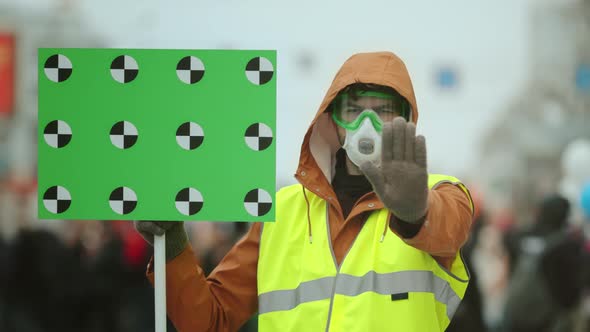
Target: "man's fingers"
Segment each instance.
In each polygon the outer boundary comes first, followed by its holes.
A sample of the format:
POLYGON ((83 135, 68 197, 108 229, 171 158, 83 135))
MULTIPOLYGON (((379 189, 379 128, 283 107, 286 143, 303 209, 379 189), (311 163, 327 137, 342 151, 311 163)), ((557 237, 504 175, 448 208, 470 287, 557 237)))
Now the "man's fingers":
POLYGON ((398 117, 393 120, 393 159, 400 161, 404 159, 405 140, 406 132, 405 134, 406 120, 402 117, 398 117))
POLYGON ((138 231, 151 234, 158 235, 163 235, 166 231, 166 230, 158 226, 155 222, 151 221, 135 221, 135 225, 138 231))
POLYGON ((393 160, 393 123, 387 122, 383 125, 382 138, 382 159, 384 162, 393 160))
POLYGON ((405 142, 406 143, 404 160, 410 162, 414 162, 415 160, 415 143, 416 139, 415 134, 416 128, 414 124, 412 123, 407 123, 406 127, 406 131, 405 142))
POLYGON ((424 168, 427 168, 427 156, 426 145, 424 136, 420 135, 418 135, 415 140, 415 160, 418 165, 424 168))

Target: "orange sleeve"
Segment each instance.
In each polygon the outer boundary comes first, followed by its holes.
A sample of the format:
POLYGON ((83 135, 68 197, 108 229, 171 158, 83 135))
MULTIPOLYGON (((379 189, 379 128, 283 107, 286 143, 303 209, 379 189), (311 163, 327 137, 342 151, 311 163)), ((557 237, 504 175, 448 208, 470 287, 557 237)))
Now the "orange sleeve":
MULTIPOLYGON (((406 243, 418 249, 429 253, 443 265, 448 266, 455 257, 457 253, 467 240, 469 235, 472 221, 472 209, 471 202, 467 195, 461 188, 456 185, 448 183, 444 183, 429 192, 428 201, 428 211, 425 220, 417 234, 410 238, 405 238, 400 236, 406 243)), ((393 231, 400 235, 395 229, 390 226, 393 231)))
MULTIPOLYGON (((257 310, 257 284, 256 280, 258 255, 261 227, 260 223, 255 223, 241 240, 237 242, 207 278, 198 263, 191 247, 187 246, 181 254, 166 264, 167 310, 168 315, 178 331, 237 331, 257 310)), ((154 277, 149 264, 147 276, 150 282, 154 285, 154 277)))

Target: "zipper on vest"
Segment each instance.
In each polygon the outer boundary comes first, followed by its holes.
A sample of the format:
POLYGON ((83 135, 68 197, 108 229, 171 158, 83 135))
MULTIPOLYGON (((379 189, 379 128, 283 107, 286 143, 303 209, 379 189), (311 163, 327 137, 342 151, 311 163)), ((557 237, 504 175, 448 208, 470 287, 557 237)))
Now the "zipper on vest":
POLYGON ((340 265, 337 262, 334 252, 331 239, 331 235, 329 223, 329 206, 330 205, 326 204, 326 224, 329 246, 333 260, 336 270, 336 274, 332 288, 332 292, 331 293, 329 309, 326 326, 326 332, 328 332, 330 327, 331 318, 334 300, 336 287, 340 273, 340 269, 342 265, 345 261, 346 257, 354 245, 358 236, 364 227, 365 221, 363 223, 359 231, 356 235, 351 245, 348 249, 344 256, 340 265))

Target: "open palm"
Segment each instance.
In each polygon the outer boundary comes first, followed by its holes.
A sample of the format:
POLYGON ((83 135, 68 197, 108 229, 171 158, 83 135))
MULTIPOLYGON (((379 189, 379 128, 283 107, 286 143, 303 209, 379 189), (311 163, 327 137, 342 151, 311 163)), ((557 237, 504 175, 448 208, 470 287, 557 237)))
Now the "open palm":
POLYGON ((406 122, 401 116, 392 121, 384 124, 382 136, 382 160, 380 166, 367 162, 361 165, 361 169, 373 186, 374 190, 386 207, 402 220, 410 222, 420 219, 426 212, 428 192, 427 181, 428 181, 426 147, 424 136, 416 135, 416 128, 414 124, 406 122))

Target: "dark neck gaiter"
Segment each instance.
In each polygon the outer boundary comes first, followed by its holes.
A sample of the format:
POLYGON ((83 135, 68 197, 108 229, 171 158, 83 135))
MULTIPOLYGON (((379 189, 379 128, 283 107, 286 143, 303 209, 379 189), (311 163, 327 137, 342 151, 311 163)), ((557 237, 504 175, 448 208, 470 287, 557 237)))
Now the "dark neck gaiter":
POLYGON ((346 152, 344 149, 340 149, 337 153, 336 158, 337 160, 335 177, 332 182, 332 186, 342 208, 344 218, 348 216, 358 199, 367 193, 373 190, 371 185, 364 175, 349 175, 346 169, 346 152))

